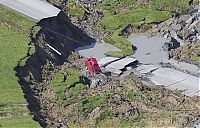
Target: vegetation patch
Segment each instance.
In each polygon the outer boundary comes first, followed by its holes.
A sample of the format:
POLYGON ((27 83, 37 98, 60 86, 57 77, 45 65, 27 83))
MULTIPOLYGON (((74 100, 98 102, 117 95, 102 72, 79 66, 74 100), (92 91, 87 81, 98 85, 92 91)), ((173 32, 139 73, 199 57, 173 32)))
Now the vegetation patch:
POLYGON ((120 51, 111 52, 107 52, 106 55, 109 56, 119 57, 126 56, 133 54, 135 49, 133 49, 133 47, 131 43, 124 37, 120 35, 121 30, 127 26, 129 24, 134 25, 132 26, 147 25, 153 23, 158 23, 167 19, 170 18, 171 14, 170 12, 166 11, 159 11, 147 9, 137 9, 139 10, 130 11, 128 12, 115 15, 106 16, 100 20, 99 24, 103 31, 111 33, 110 37, 107 37, 105 41, 112 44, 123 51, 119 52, 120 51))
POLYGON ((105 31, 109 31, 116 30, 120 28, 122 28, 129 24, 134 25, 140 25, 146 23, 146 24, 151 23, 158 23, 167 19, 170 18, 171 14, 170 12, 166 11, 159 11, 147 9, 136 9, 138 10, 131 11, 124 13, 119 14, 105 17, 100 21, 100 25, 103 29, 105 31))
POLYGON ((28 38, 28 36, 30 32, 30 28, 35 25, 35 24, 28 19, 24 17, 19 15, 16 13, 9 10, 3 9, 5 8, 0 7, 0 25, 6 28, 19 33, 22 34, 26 35, 25 38, 28 38))
POLYGON ((63 105, 65 106, 75 102, 74 100, 66 98, 65 93, 68 88, 69 88, 69 92, 70 92, 75 96, 79 94, 79 93, 85 89, 84 85, 78 82, 80 82, 80 77, 82 74, 76 70, 70 69, 66 69, 63 74, 63 72, 57 72, 55 78, 51 83, 51 87, 56 94, 56 97, 59 102, 63 105), (70 88, 71 85, 73 85, 75 86, 70 88), (80 84, 75 84, 78 83, 80 84))
POLYGON ((91 111, 97 107, 105 107, 107 105, 107 101, 106 96, 90 96, 88 97, 82 101, 83 113, 84 116, 87 116, 88 113, 93 112, 91 111))
POLYGON ((102 9, 107 14, 113 14, 117 11, 119 10, 123 10, 124 8, 124 11, 133 9, 144 8, 148 8, 158 10, 174 11, 187 11, 189 8, 189 2, 184 0, 154 0, 145 2, 141 0, 120 0, 116 1, 110 0, 105 0, 100 4, 97 6, 102 9))
POLYGON ((20 107, 15 107, 17 108, 11 109, 6 109, 6 107, 8 103, 11 108, 17 104, 17 106, 20 106, 27 103, 23 95, 24 95, 18 82, 18 78, 16 77, 16 73, 14 70, 21 58, 25 57, 27 53, 30 40, 28 36, 30 31, 30 28, 35 24, 24 17, 0 7, 0 46, 1 44, 0 50, 1 54, 0 55, 0 63, 1 61, 0 70, 0 105, 5 105, 3 109, 0 110, 1 115, 0 116, 0 125, 3 127, 16 127, 16 128, 20 127, 24 128, 25 127, 40 127, 37 123, 33 121, 31 115, 27 112, 28 110, 26 106, 25 107, 24 109, 20 109, 20 107), (1 116, 6 118, 1 120, 1 116), (21 120, 23 117, 24 121, 21 120))
POLYGON ((96 122, 95 126, 98 126, 99 123, 105 120, 110 117, 111 117, 115 116, 113 117, 118 116, 119 113, 117 112, 104 111, 106 112, 102 112, 98 118, 96 118, 96 122))
POLYGON ((72 16, 78 16, 81 20, 83 18, 85 10, 84 12, 84 10, 80 5, 73 0, 68 0, 67 6, 67 10, 66 11, 72 16))
POLYGON ((105 53, 105 55, 115 57, 121 57, 119 58, 130 55, 134 53, 133 45, 125 38, 119 35, 120 31, 119 30, 115 30, 117 31, 114 31, 111 37, 109 37, 105 40, 106 42, 111 44, 115 46, 121 50, 123 51, 109 51, 105 53))
POLYGON ((73 96, 76 96, 81 93, 86 89, 86 85, 79 83, 80 84, 76 84, 75 87, 70 88, 69 91, 73 96))
POLYGON ((197 55, 192 57, 192 59, 200 63, 200 45, 199 45, 197 46, 196 46, 195 50, 197 53, 197 55))
POLYGON ((16 118, 2 119, 0 121, 0 127, 5 128, 31 128, 29 127, 34 128, 41 128, 39 127, 41 126, 37 125, 36 124, 31 117, 14 117, 16 118))
POLYGON ((151 0, 150 7, 158 10, 165 10, 167 11, 176 12, 180 13, 185 12, 189 9, 190 5, 189 7, 189 2, 185 0, 153 0, 152 2, 151 0))

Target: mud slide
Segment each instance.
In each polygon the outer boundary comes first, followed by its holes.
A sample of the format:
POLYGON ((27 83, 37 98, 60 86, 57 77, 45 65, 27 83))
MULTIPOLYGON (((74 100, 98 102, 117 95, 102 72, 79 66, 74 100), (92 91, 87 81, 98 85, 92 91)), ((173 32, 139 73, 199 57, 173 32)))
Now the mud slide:
POLYGON ((74 49, 78 47, 82 47, 90 44, 94 42, 94 39, 90 38, 85 34, 78 28, 72 24, 66 15, 62 11, 57 16, 41 20, 37 25, 41 27, 41 28, 34 38, 33 35, 34 26, 31 30, 30 36, 31 40, 30 45, 34 44, 36 50, 34 54, 30 55, 30 48, 27 52, 27 56, 21 59, 18 64, 15 68, 16 74, 19 79, 19 83, 24 93, 24 97, 25 97, 28 103, 28 107, 30 111, 33 115, 35 120, 39 122, 42 127, 48 127, 44 116, 42 116, 41 109, 42 109, 41 104, 41 98, 42 100, 41 93, 46 87, 40 84, 44 81, 42 74, 43 66, 46 65, 47 61, 51 61, 53 65, 62 65, 68 56, 74 49), (47 45, 49 45, 53 47, 63 54, 60 55, 58 54, 47 45), (19 64, 27 58, 28 58, 24 66, 22 66, 19 64))

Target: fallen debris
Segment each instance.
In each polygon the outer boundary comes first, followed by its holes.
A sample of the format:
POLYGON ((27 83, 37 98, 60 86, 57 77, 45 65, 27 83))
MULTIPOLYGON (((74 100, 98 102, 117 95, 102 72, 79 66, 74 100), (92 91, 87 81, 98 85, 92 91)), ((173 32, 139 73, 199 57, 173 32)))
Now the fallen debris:
POLYGON ((137 59, 133 58, 130 58, 126 57, 126 58, 121 59, 117 61, 115 61, 105 67, 105 69, 115 74, 119 75, 123 72, 121 71, 127 67, 127 66, 132 64, 132 66, 134 62, 137 62, 137 59))
POLYGON ((176 17, 171 18, 168 20, 158 25, 156 25, 149 31, 152 32, 152 35, 160 35, 166 38, 171 40, 171 41, 167 43, 173 42, 177 42, 182 46, 186 45, 187 44, 194 44, 198 42, 199 41, 200 29, 200 8, 198 7, 195 8, 188 13, 190 14, 184 15, 180 15, 176 17))

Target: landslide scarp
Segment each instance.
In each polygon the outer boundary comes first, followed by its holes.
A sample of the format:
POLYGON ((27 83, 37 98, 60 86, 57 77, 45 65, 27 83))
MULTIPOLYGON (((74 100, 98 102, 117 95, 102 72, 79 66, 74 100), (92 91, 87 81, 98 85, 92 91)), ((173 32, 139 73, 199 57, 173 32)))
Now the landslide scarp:
POLYGON ((46 81, 43 77, 43 66, 50 62, 51 66, 49 66, 49 70, 55 70, 55 65, 62 65, 68 56, 70 52, 71 52, 76 48, 81 46, 88 45, 94 42, 94 40, 85 34, 78 28, 72 24, 66 15, 62 11, 57 16, 49 18, 44 19, 37 23, 37 25, 32 28, 30 34, 31 41, 29 44, 29 50, 27 51, 27 55, 20 60, 15 68, 16 75, 19 79, 18 83, 19 82, 24 93, 24 97, 25 97, 28 103, 28 107, 33 116, 35 120, 39 122, 42 127, 48 127, 49 123, 46 121, 46 117, 44 116, 46 112, 44 107, 46 106, 45 101, 41 94, 47 90, 44 84, 40 84, 45 81, 46 81), (49 45, 58 50, 62 55, 58 55, 54 50, 49 47, 49 45), (35 51, 34 53, 30 50, 34 45, 35 51), (26 60, 24 65, 20 64, 26 60), (39 28, 35 33, 33 32, 39 28))

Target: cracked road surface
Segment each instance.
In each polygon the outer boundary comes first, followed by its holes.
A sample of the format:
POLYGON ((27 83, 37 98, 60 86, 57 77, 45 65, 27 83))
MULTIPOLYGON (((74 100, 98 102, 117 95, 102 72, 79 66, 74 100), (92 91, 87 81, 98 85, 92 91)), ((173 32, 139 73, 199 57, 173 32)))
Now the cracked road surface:
POLYGON ((140 69, 144 68, 143 70, 139 70, 140 73, 145 75, 145 74, 149 73, 153 74, 148 78, 155 84, 158 85, 162 85, 166 87, 167 88, 174 90, 181 90, 183 94, 187 95, 188 96, 200 95, 200 78, 198 77, 193 76, 183 72, 168 68, 159 68, 159 63, 161 62, 165 63, 169 63, 180 69, 189 71, 193 73, 196 73, 200 70, 196 66, 191 64, 185 63, 175 63, 175 61, 169 60, 168 53, 168 51, 163 50, 164 43, 168 41, 168 40, 164 38, 160 37, 150 37, 150 38, 146 35, 134 35, 129 37, 129 39, 132 43, 134 45, 138 48, 133 56, 142 64, 139 68, 140 69), (145 66, 146 64, 150 64, 151 66, 145 66), (152 65, 154 67, 158 66, 158 68, 152 68, 152 65), (156 69, 153 71, 151 70, 156 69))

